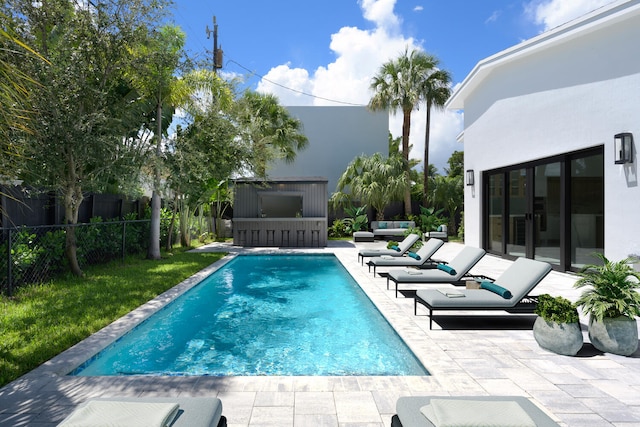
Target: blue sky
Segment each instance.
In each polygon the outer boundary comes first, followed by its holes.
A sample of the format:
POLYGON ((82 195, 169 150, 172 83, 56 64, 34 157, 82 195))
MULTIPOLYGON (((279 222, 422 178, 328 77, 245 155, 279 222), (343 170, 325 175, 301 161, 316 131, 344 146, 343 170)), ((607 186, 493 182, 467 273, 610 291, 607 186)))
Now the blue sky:
MULTIPOLYGON (((241 77, 251 89, 276 94, 283 105, 333 105, 366 104, 371 96, 368 86, 381 64, 396 57, 407 47, 421 49, 439 58, 441 67, 452 74, 454 87, 462 81, 480 60, 606 4, 612 0, 331 0, 313 1, 291 0, 241 0, 225 1, 203 0, 175 0, 174 21, 187 33, 187 48, 192 55, 204 58, 213 47, 213 38, 207 38, 206 27, 212 28, 214 14, 218 24, 218 43, 224 51, 224 67, 219 74, 225 77, 241 77)), ((442 174, 448 158, 453 150, 463 150, 463 146, 454 139, 463 129, 463 112, 437 112, 432 116, 430 158, 442 174)), ((412 119, 412 157, 421 158, 424 134, 424 112, 415 112, 412 119)), ((395 137, 401 134, 400 115, 390 115, 390 130, 395 137)))

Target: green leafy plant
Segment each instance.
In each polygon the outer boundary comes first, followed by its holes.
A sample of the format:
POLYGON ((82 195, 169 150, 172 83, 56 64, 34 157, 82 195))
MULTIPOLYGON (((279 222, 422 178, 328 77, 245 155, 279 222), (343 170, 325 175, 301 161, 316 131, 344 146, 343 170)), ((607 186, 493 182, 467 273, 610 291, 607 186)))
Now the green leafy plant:
POLYGON ((331 227, 329 227, 328 233, 329 237, 344 237, 349 235, 346 231, 346 225, 343 220, 339 219, 335 219, 331 227))
POLYGON ((420 212, 419 216, 412 218, 423 232, 435 231, 439 225, 446 224, 447 220, 442 215, 443 209, 438 209, 437 211, 434 207, 426 208, 420 205, 420 212))
POLYGON ((391 249, 393 246, 397 246, 398 244, 399 243, 393 240, 389 240, 387 243, 387 249, 391 249))
POLYGON ((346 226, 345 228, 348 235, 349 234, 366 229, 368 222, 368 217, 366 213, 366 205, 358 207, 352 207, 352 206, 345 208, 345 212, 348 216, 342 220, 346 226))
POLYGON ((548 294, 543 294, 538 297, 538 303, 534 312, 543 319, 550 322, 563 323, 575 323, 579 322, 579 317, 576 305, 567 299, 559 296, 555 297, 548 294))
POLYGON ((595 256, 602 261, 602 265, 586 265, 579 274, 581 278, 574 284, 575 288, 588 287, 575 304, 584 308, 585 313, 590 315, 600 322, 605 318, 613 318, 624 316, 632 319, 640 314, 640 294, 636 289, 640 287, 640 273, 636 272, 630 264, 637 259, 629 258, 616 262, 609 261, 602 253, 596 253, 595 256))

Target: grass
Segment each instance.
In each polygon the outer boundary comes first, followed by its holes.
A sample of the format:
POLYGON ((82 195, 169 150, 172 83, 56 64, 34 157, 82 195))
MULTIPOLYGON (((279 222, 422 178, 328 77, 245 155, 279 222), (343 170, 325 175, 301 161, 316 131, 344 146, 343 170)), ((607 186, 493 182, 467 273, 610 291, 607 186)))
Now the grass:
POLYGON ((158 262, 138 258, 129 258, 124 265, 120 262, 86 268, 84 277, 66 276, 43 284, 21 287, 11 299, 0 295, 0 386, 7 384, 99 330, 110 323, 179 283, 225 255, 220 253, 188 253, 184 250, 178 249, 158 262))

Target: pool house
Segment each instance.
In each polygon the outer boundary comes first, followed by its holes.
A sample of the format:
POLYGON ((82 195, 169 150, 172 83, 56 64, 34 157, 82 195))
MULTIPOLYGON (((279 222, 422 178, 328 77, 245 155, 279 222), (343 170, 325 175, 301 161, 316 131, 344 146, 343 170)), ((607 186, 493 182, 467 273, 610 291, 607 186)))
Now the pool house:
POLYGON ((235 199, 233 223, 233 233, 234 245, 250 247, 323 247, 327 246, 327 218, 328 204, 327 179, 322 177, 289 177, 287 178, 276 178, 266 181, 255 179, 238 179, 235 183, 235 199))

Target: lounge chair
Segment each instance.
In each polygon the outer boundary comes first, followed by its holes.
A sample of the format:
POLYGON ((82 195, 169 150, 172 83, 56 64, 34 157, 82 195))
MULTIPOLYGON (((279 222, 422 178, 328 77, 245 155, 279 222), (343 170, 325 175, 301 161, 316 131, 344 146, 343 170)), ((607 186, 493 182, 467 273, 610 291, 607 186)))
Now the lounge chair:
POLYGON ((127 422, 141 421, 150 422, 146 415, 163 418, 165 411, 170 412, 172 404, 177 404, 177 410, 172 418, 175 421, 168 423, 173 427, 223 427, 227 425, 226 418, 222 414, 222 403, 218 398, 210 397, 140 398, 120 397, 112 398, 97 398, 86 401, 77 408, 57 426, 62 427, 67 425, 80 426, 98 425, 93 421, 97 420, 106 425, 122 425, 127 422))
POLYGON ((421 237, 419 235, 411 233, 401 241, 398 244, 398 250, 385 248, 381 249, 363 249, 358 252, 358 259, 362 265, 365 258, 366 257, 378 257, 383 255, 387 255, 397 257, 401 256, 407 252, 421 237))
MULTIPOLYGON (((485 254, 484 249, 466 246, 446 265, 438 265, 436 269, 426 270, 404 269, 396 269, 390 270, 387 274, 387 290, 391 281, 395 282, 395 295, 398 296, 398 284, 403 283, 413 283, 417 284, 434 283, 462 284, 464 278, 468 277, 469 272, 485 254)), ((475 276, 479 278, 485 276, 475 276)))
POLYGON ((385 267, 398 267, 402 266, 411 267, 416 267, 421 268, 430 263, 435 269, 435 261, 431 259, 435 252, 445 243, 441 240, 432 238, 425 242, 421 248, 415 253, 415 257, 410 256, 408 253, 400 257, 387 257, 389 256, 374 257, 367 262, 370 272, 373 265, 373 274, 375 275, 376 271, 376 267, 384 266, 385 267))
MULTIPOLYGON (((555 427, 560 426, 551 417, 527 398, 522 396, 435 396, 431 397, 415 396, 407 396, 398 398, 396 405, 397 414, 392 417, 391 427, 434 427, 433 423, 421 412, 421 408, 431 404, 449 404, 454 411, 459 407, 458 414, 474 415, 479 413, 498 420, 505 415, 511 423, 515 417, 522 419, 523 413, 538 427, 555 427), (465 411, 467 405, 481 409, 474 412, 465 411), (497 416, 496 412, 502 414, 497 416)), ((500 425, 497 421, 492 425, 500 425)))
POLYGON ((551 270, 551 266, 545 262, 524 258, 519 258, 492 283, 500 287, 493 291, 485 289, 461 289, 448 296, 436 289, 424 289, 416 291, 414 306, 414 314, 417 314, 417 308, 418 302, 428 308, 429 312, 431 330, 433 319, 433 311, 440 310, 502 310, 512 313, 532 313, 535 309, 537 297, 527 296, 551 270), (499 295, 500 291, 505 295, 499 295), (509 293, 504 293, 505 289, 509 293))

